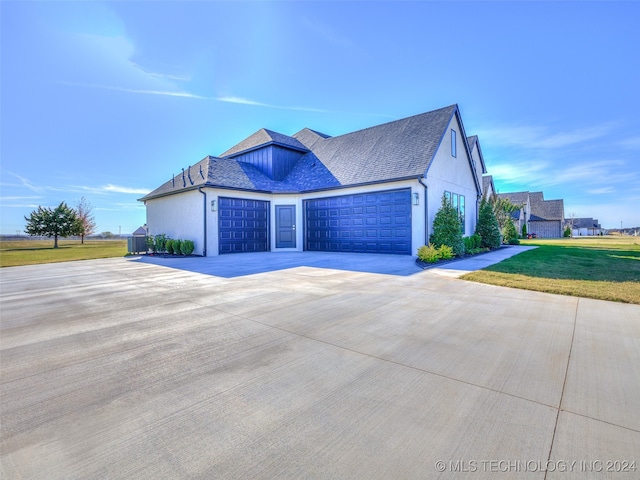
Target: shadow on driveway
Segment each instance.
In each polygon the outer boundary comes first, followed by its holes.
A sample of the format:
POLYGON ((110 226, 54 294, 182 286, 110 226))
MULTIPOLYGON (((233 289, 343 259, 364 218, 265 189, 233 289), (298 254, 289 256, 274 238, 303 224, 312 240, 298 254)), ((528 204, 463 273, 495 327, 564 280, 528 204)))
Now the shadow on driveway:
POLYGON ((230 254, 207 257, 167 258, 146 255, 132 258, 132 261, 140 262, 215 276, 227 278, 237 277, 304 266, 309 267, 401 276, 410 276, 423 270, 415 264, 415 257, 407 255, 398 255, 322 252, 261 252, 257 253, 230 254))

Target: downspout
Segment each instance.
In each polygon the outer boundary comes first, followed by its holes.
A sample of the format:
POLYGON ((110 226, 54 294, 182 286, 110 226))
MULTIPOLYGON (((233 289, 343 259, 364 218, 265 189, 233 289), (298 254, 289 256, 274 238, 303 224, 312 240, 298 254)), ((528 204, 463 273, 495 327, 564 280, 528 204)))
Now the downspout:
POLYGON ((198 187, 198 191, 203 195, 203 217, 204 233, 204 237, 203 256, 206 257, 207 255, 207 201, 206 192, 202 191, 202 187, 198 187))
POLYGON ((428 211, 428 188, 426 184, 422 181, 423 177, 418 178, 419 183, 424 186, 424 205, 425 205, 424 209, 425 231, 425 241, 424 245, 429 245, 429 234, 428 211))

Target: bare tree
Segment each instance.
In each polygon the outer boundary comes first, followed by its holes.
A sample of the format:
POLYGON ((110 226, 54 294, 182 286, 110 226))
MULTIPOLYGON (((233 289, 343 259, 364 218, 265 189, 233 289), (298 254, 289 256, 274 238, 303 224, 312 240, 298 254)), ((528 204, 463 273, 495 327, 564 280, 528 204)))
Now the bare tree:
POLYGON ((96 225, 95 219, 92 213, 93 208, 89 201, 83 196, 76 204, 76 212, 77 216, 80 221, 81 225, 81 242, 83 245, 85 236, 95 233, 96 225))

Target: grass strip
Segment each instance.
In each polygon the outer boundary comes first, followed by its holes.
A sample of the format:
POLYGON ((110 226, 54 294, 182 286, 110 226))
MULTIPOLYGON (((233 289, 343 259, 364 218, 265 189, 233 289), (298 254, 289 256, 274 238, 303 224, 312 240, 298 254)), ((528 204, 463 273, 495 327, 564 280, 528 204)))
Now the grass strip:
POLYGON ((524 252, 485 269, 464 275, 463 279, 483 283, 544 292, 629 303, 640 304, 640 239, 631 238, 622 240, 596 239, 573 239, 543 240, 523 242, 524 245, 536 245, 538 248, 524 252))
POLYGON ((80 240, 59 240, 59 248, 53 249, 53 240, 22 240, 20 241, 0 241, 0 267, 5 267, 83 260, 117 257, 124 257, 127 253, 127 240, 86 240, 82 245, 80 240))

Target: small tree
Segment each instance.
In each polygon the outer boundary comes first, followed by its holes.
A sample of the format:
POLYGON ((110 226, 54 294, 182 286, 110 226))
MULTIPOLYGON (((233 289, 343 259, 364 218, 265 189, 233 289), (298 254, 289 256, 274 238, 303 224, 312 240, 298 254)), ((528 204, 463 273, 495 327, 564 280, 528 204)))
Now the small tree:
POLYGON ((76 205, 76 214, 81 224, 81 230, 80 234, 81 238, 81 242, 83 245, 85 236, 95 233, 96 228, 96 224, 94 216, 92 214, 93 207, 86 199, 83 195, 79 200, 76 205))
POLYGON ((571 237, 572 233, 571 226, 569 225, 568 224, 564 230, 563 236, 566 238, 571 237))
POLYGON ((522 238, 527 238, 527 228, 526 223, 523 223, 521 231, 521 234, 522 238))
POLYGON ((476 227, 476 234, 480 235, 481 239, 481 247, 498 248, 501 244, 500 232, 497 220, 494 213, 492 206, 484 197, 480 205, 478 223, 476 227))
POLYGON ((507 198, 495 196, 489 200, 492 206, 501 233, 505 236, 505 229, 512 220, 513 213, 518 211, 522 207, 514 204, 507 198))
POLYGON ((457 256, 464 254, 464 244, 461 226, 461 220, 456 209, 455 209, 450 201, 449 202, 443 194, 441 206, 435 216, 433 224, 433 232, 430 236, 430 243, 437 248, 443 245, 446 245, 452 248, 454 254, 457 256))
POLYGON ((25 232, 29 235, 40 235, 54 238, 54 248, 58 248, 58 237, 66 237, 74 235, 79 235, 81 230, 81 225, 75 211, 67 206, 66 202, 61 202, 59 206, 53 209, 40 206, 31 213, 29 217, 24 217, 27 222, 25 232))
POLYGON ((512 221, 508 221, 505 227, 504 232, 504 242, 511 245, 516 245, 520 243, 518 237, 516 229, 512 221))

